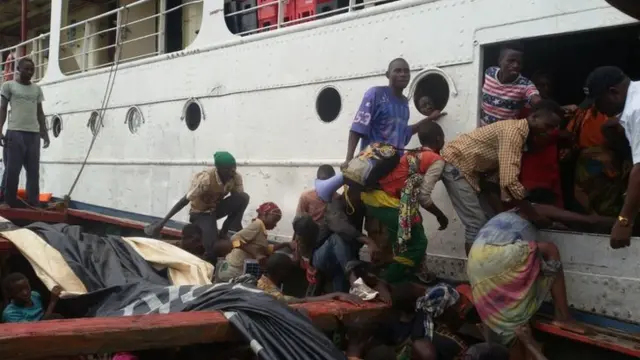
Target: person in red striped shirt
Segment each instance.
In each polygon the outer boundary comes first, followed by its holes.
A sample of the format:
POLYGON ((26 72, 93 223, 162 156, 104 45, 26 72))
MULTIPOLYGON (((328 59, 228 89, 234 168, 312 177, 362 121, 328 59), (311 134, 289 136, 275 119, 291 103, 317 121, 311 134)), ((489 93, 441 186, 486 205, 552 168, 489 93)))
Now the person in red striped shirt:
POLYGON ((482 104, 480 122, 480 126, 487 125, 502 120, 508 120, 517 119, 519 114, 526 104, 534 104, 541 100, 540 94, 534 83, 520 73, 522 68, 523 60, 523 47, 518 43, 509 43, 501 49, 498 61, 499 66, 489 67, 485 72, 483 89, 482 90, 482 104))

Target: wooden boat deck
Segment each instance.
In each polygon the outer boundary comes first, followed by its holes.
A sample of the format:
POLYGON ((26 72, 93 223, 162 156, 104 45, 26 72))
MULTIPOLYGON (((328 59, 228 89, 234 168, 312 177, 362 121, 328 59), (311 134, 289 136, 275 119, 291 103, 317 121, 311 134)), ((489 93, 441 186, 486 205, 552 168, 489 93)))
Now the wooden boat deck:
MULTIPOLYGON (((44 321, 34 323, 4 324, 0 328, 0 359, 13 359, 17 360, 88 354, 96 354, 136 350, 170 348, 202 343, 224 342, 242 339, 221 312, 203 312, 132 316, 125 319, 120 317, 106 318, 92 318, 44 321)), ((321 302, 291 305, 295 308, 306 311, 316 326, 324 330, 331 330, 337 328, 339 322, 347 326, 356 322, 367 321, 384 310, 386 306, 380 303, 367 303, 360 307, 336 301, 321 302)))

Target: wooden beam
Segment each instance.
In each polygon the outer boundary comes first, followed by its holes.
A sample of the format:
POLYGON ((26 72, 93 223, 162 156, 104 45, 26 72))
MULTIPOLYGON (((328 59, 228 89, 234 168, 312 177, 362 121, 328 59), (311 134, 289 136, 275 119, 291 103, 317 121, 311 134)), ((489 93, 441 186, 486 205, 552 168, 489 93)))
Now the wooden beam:
MULTIPOLYGON (((150 349, 172 348, 194 344, 242 340, 237 332, 220 312, 208 312, 203 311, 171 314, 105 318, 94 318, 44 321, 32 323, 4 324, 0 327, 0 359, 12 359, 16 360, 45 358, 59 356, 83 355, 150 349)), ((315 325, 325 330, 335 329, 339 320, 346 325, 371 319, 388 307, 380 303, 367 303, 360 307, 341 302, 329 301, 325 302, 292 305, 294 308, 303 309, 312 319, 315 325)))

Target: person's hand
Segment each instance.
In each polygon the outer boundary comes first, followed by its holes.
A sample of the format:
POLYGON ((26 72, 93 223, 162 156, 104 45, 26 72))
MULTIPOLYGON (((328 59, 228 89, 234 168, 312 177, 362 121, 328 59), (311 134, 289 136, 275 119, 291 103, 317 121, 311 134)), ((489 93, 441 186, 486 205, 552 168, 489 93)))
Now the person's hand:
POLYGON ((382 254, 380 249, 378 245, 371 238, 367 237, 366 237, 364 241, 364 242, 367 246, 371 259, 372 263, 377 261, 380 260, 382 254))
POLYGON ((564 230, 562 231, 571 230, 567 226, 559 222, 552 222, 550 229, 559 230, 564 230))
POLYGON ((144 227, 144 231, 145 235, 146 235, 153 238, 159 238, 161 233, 162 227, 159 223, 152 223, 144 227))
POLYGON ((0 132, 0 146, 5 146, 5 140, 6 140, 4 135, 0 132))
POLYGON ((392 299, 391 294, 387 287, 385 285, 381 284, 379 285, 381 286, 376 286, 374 290, 378 292, 377 299, 387 305, 391 305, 392 303, 392 299))
POLYGON ((260 254, 256 256, 256 259, 261 268, 265 268, 268 257, 262 254, 260 254))
POLYGON ((429 117, 429 118, 431 121, 435 121, 447 115, 447 112, 440 112, 439 110, 435 110, 429 117))
POLYGON ((449 221, 447 217, 444 214, 438 217, 437 216, 437 221, 438 221, 440 226, 438 230, 445 230, 448 226, 449 221))
POLYGON ((50 144, 50 140, 47 132, 43 132, 42 134, 41 132, 41 138, 42 138, 44 142, 43 144, 43 148, 48 148, 50 144))
POLYGON ((352 158, 353 157, 349 158, 350 157, 346 158, 344 162, 340 165, 340 169, 343 171, 347 168, 349 163, 352 159, 352 158))
POLYGON ((616 249, 622 248, 630 246, 630 240, 633 227, 631 224, 625 226, 621 225, 619 221, 616 221, 611 232, 610 243, 611 248, 616 249))
POLYGON ((332 297, 335 301, 336 300, 352 304, 352 305, 359 306, 363 304, 363 300, 359 297, 355 295, 347 293, 337 293, 332 297))
POLYGON ((533 224, 537 227, 542 229, 549 228, 551 227, 553 223, 549 218, 542 216, 538 216, 537 218, 532 220, 533 224))
POLYGON ((535 342, 529 325, 527 323, 516 328, 515 331, 517 338, 521 340, 523 343, 528 344, 534 344, 535 342))
POLYGON ((63 291, 62 287, 58 285, 57 285, 53 287, 51 291, 51 300, 58 300, 62 291, 63 291))

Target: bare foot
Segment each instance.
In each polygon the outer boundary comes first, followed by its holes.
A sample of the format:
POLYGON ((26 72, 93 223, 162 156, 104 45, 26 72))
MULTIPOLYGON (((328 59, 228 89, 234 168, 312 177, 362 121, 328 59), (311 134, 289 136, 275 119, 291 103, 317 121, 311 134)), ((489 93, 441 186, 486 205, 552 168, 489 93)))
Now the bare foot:
POLYGON ((567 320, 553 320, 552 323, 553 325, 565 330, 584 335, 589 333, 589 329, 583 325, 571 319, 567 320))

